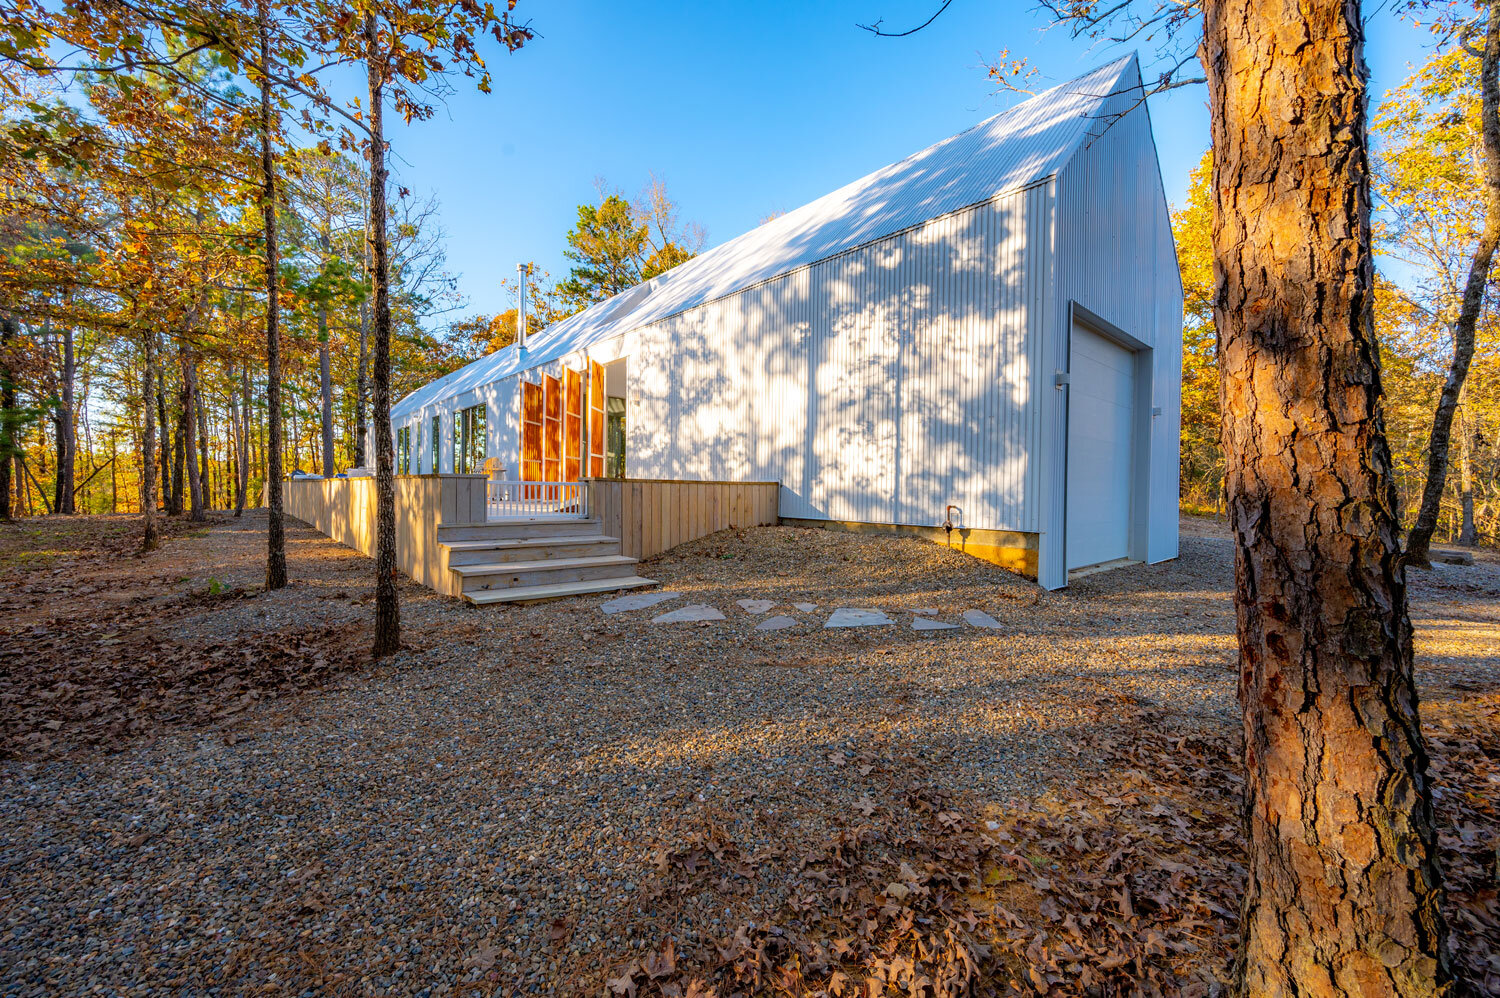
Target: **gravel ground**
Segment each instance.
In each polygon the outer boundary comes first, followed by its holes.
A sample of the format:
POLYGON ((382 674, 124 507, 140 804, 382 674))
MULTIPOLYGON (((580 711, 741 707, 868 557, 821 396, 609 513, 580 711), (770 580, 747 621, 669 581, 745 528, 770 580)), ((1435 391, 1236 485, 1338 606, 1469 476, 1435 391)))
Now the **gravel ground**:
MULTIPOLYGON (((281 696, 212 726, 162 725, 113 754, 90 748, 0 764, 0 994, 22 995, 599 993, 605 966, 689 918, 704 936, 727 930, 745 903, 738 896, 677 902, 651 892, 654 856, 708 826, 729 828, 743 855, 759 855, 759 888, 773 895, 802 848, 828 840, 868 803, 867 767, 917 772, 971 814, 1019 807, 1058 781, 1090 777, 1066 749, 1082 731, 1109 721, 1098 705, 1124 700, 1227 731, 1236 725, 1230 542, 1213 521, 1185 519, 1180 559, 1092 576, 1055 595, 985 564, 916 540, 775 527, 710 536, 643 567, 682 597, 654 609, 606 616, 597 609, 610 595, 520 607, 476 608, 403 584, 404 651, 379 666, 343 674, 324 689, 281 696), (991 613, 1002 629, 912 632, 910 611, 930 606, 954 623, 967 608, 991 613), (820 623, 835 606, 884 609, 896 627, 823 631, 820 623), (735 600, 764 597, 801 624, 765 633, 735 600), (650 617, 690 602, 717 606, 726 621, 653 626, 650 617)), ((221 641, 316 627, 340 636, 370 621, 369 561, 299 525, 289 531, 290 588, 261 594, 264 518, 250 514, 174 540, 153 556, 94 566, 86 583, 59 569, 11 569, 13 626, 0 643, 24 640, 21 624, 61 616, 99 628, 121 618, 155 619, 180 640, 221 641), (243 599, 203 599, 211 583, 246 591, 243 599)), ((1500 566, 1492 557, 1473 567, 1442 566, 1414 577, 1413 610, 1424 695, 1440 709, 1500 689, 1500 566)))

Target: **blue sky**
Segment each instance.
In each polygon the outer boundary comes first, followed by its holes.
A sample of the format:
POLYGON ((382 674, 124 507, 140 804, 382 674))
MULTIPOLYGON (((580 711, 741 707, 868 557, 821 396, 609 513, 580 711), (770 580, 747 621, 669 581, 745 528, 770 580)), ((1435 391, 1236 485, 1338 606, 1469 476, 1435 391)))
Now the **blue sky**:
MULTIPOLYGON (((671 1, 639 4, 586 0, 521 0, 517 11, 530 18, 540 37, 514 55, 493 54, 494 93, 482 96, 465 82, 434 119, 394 130, 392 164, 400 184, 439 196, 450 264, 469 302, 468 313, 500 311, 514 304, 498 282, 514 275, 516 262, 534 258, 557 278, 567 271, 563 240, 581 202, 593 199, 596 177, 634 194, 654 171, 681 205, 685 217, 703 224, 710 246, 733 238, 776 210, 789 210, 979 121, 1021 98, 996 92, 983 67, 1003 49, 1027 58, 1039 71, 1034 90, 1065 81, 1127 51, 1047 30, 1030 0, 958 0, 928 28, 906 39, 877 38, 855 26, 881 17, 891 29, 908 27, 928 17, 941 0, 808 0, 746 4, 671 1)), ((1209 142, 1205 90, 1196 86, 1151 99, 1151 111, 1169 200, 1180 201, 1190 172, 1209 142)), ((1380 10, 1370 15, 1368 59, 1375 96, 1400 82, 1426 54, 1427 34, 1380 10)))

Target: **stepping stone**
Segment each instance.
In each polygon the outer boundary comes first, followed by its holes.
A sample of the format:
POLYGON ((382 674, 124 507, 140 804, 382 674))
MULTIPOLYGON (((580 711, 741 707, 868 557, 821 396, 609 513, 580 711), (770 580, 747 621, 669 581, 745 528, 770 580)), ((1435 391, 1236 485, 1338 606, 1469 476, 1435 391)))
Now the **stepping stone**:
POLYGON ((736 602, 740 606, 748 613, 754 615, 758 615, 766 612, 775 605, 774 601, 761 599, 741 599, 736 602))
POLYGON ((990 615, 980 610, 967 610, 961 615, 964 621, 974 627, 992 629, 999 629, 1003 625, 990 615))
POLYGON ((707 605, 699 604, 692 604, 653 618, 652 623, 658 624, 662 623, 695 622, 721 620, 725 619, 724 614, 715 608, 707 605))
POLYGON ((834 611, 825 624, 825 628, 874 626, 888 625, 894 622, 883 612, 878 610, 850 608, 841 608, 834 611))
POLYGON ((958 625, 934 620, 927 619, 923 617, 917 617, 912 622, 912 629, 918 631, 929 631, 949 629, 957 629, 958 625))
POLYGON ((665 591, 657 592, 635 593, 614 599, 602 605, 599 609, 606 614, 611 614, 647 608, 666 601, 676 598, 682 594, 676 592, 665 591))
POLYGON ((800 612, 810 612, 816 609, 819 604, 807 602, 796 602, 791 605, 800 612))
POLYGON ((910 612, 916 615, 927 616, 936 616, 940 611, 936 608, 920 608, 912 609, 910 612))
POLYGON ((796 625, 799 622, 794 618, 783 615, 778 615, 765 619, 756 625, 755 630, 760 631, 768 631, 777 630, 796 625))

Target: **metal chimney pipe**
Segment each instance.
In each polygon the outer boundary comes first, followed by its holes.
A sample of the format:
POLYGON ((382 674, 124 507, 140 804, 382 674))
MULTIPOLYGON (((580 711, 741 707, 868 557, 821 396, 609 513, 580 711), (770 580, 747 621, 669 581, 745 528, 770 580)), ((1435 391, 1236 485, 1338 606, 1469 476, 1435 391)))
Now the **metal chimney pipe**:
POLYGON ((519 349, 524 350, 526 346, 527 332, 527 291, 526 287, 529 268, 526 263, 518 263, 517 267, 519 279, 517 315, 517 340, 519 349))

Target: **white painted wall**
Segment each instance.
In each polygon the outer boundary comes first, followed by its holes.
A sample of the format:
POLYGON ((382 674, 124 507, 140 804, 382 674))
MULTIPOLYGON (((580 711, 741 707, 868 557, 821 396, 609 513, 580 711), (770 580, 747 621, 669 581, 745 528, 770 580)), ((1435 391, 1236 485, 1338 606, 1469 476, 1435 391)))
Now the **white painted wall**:
POLYGON ((1033 401, 1040 389, 1038 324, 1045 290, 1044 269, 1031 254, 1048 228, 1046 187, 1042 184, 936 220, 627 334, 622 350, 630 357, 627 475, 645 477, 782 481, 782 516, 912 524, 940 524, 947 503, 957 504, 966 527, 1036 531, 1039 479, 1031 456, 1041 425, 1033 401))
MULTIPOLYGON (((1148 111, 1137 95, 1128 91, 1117 96, 1111 113, 1094 123, 1095 136, 1059 174, 1056 181, 1055 284, 1046 327, 1046 371, 1067 371, 1071 304, 1078 303, 1150 350, 1149 404, 1137 407, 1146 464, 1142 511, 1134 527, 1133 556, 1155 563, 1178 555, 1178 520, 1182 291, 1148 111)), ((1051 589, 1067 584, 1064 563, 1065 475, 1050 470, 1066 468, 1066 390, 1051 389, 1044 407, 1045 492, 1042 498, 1039 582, 1051 589)))

